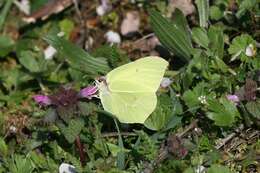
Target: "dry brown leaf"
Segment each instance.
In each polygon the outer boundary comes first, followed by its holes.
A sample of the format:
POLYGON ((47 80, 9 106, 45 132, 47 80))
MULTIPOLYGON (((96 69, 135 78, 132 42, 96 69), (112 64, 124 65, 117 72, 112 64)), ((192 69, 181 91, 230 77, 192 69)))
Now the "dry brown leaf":
POLYGON ((191 0, 169 0, 169 6, 172 11, 173 11, 177 8, 181 10, 184 14, 186 16, 192 14, 195 10, 195 6, 193 5, 193 1, 191 0))
POLYGON ((140 22, 140 17, 138 12, 136 11, 129 11, 131 12, 127 12, 126 16, 122 22, 121 26, 121 30, 120 30, 122 35, 126 35, 130 33, 137 32, 139 30, 140 22))

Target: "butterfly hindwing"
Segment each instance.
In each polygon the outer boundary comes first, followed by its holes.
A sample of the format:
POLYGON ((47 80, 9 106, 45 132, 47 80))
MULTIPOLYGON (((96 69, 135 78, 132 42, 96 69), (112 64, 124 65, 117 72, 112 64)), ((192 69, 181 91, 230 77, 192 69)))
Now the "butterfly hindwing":
POLYGON ((101 94, 100 96, 102 104, 105 110, 111 113, 116 116, 119 120, 120 122, 125 123, 144 123, 144 122, 153 111, 155 108, 157 103, 157 99, 155 93, 110 93, 108 94, 101 94))

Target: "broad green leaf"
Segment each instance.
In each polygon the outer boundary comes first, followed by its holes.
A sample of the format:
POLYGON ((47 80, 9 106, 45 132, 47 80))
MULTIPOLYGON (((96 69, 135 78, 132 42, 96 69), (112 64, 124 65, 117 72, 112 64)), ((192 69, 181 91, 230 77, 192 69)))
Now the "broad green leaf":
POLYGON ((31 72, 40 72, 40 68, 39 64, 35 58, 32 52, 30 51, 25 51, 21 52, 19 59, 19 61, 25 68, 31 72))
POLYGON ((223 11, 217 6, 213 6, 215 5, 211 6, 210 7, 210 18, 214 20, 220 20, 224 15, 224 11, 223 11))
POLYGON ((208 100, 208 107, 209 111, 207 114, 208 118, 209 118, 214 121, 214 123, 218 126, 231 126, 236 120, 236 119, 240 117, 240 115, 234 103, 230 101, 225 98, 220 98, 219 100, 213 99, 208 100))
POLYGON ((190 90, 188 90, 184 92, 183 96, 183 100, 184 100, 186 105, 190 108, 196 107, 196 106, 200 105, 200 101, 198 100, 199 94, 197 92, 190 90))
POLYGON ((218 57, 218 58, 222 59, 224 54, 224 39, 223 30, 221 28, 213 26, 212 25, 209 29, 208 33, 208 37, 210 42, 210 49, 216 57, 217 55, 218 57))
POLYGON ((107 59, 101 58, 95 58, 90 55, 85 51, 79 47, 72 43, 64 39, 53 34, 50 34, 43 38, 48 42, 48 43, 56 49, 59 53, 63 55, 71 66, 72 67, 86 73, 95 75, 99 73, 104 74, 106 74, 110 69, 106 60, 107 59))
POLYGON ((31 157, 31 158, 34 164, 38 166, 36 167, 45 168, 46 168, 48 163, 48 162, 44 156, 45 155, 35 152, 37 151, 33 151, 30 153, 31 157))
POLYGON ((175 109, 174 111, 174 107, 178 105, 175 104, 179 104, 179 101, 177 100, 173 103, 171 99, 168 95, 164 94, 158 97, 158 99, 157 106, 155 110, 148 118, 145 122, 144 125, 148 128, 152 130, 159 130, 165 128, 168 123, 171 119, 177 115, 176 113, 178 113, 175 109), (174 112, 175 111, 177 112, 174 112))
POLYGON ((0 57, 3 57, 10 53, 13 49, 14 48, 14 44, 15 44, 13 40, 8 36, 6 36, 2 35, 1 37, 0 35, 0 57))
POLYGON ((205 29, 197 27, 194 27, 192 30, 192 37, 195 42, 206 49, 208 48, 209 41, 208 37, 207 32, 205 29))
POLYGON ((201 98, 205 98, 206 100, 206 96, 207 92, 206 94, 204 87, 205 89, 205 83, 202 82, 198 84, 191 90, 189 90, 185 91, 182 97, 182 98, 185 102, 185 103, 189 108, 192 113, 196 108, 202 104, 202 100, 199 99, 201 98))
POLYGON ((204 27, 208 27, 209 10, 209 0, 196 0, 195 2, 197 6, 199 14, 199 20, 200 26, 206 28, 204 27))
POLYGON ((62 133, 66 139, 69 143, 73 143, 78 135, 79 135, 84 126, 84 121, 81 119, 71 119, 68 125, 69 126, 60 126, 60 129, 62 133))
POLYGON ((174 13, 176 14, 175 18, 182 18, 172 22, 168 19, 164 18, 160 13, 154 10, 150 10, 149 15, 150 13, 150 21, 153 29, 155 33, 156 34, 163 45, 172 52, 176 54, 181 57, 185 58, 186 61, 189 61, 191 57, 191 53, 192 49, 191 40, 189 36, 190 35, 185 28, 186 23, 184 24, 180 24, 180 22, 184 20, 183 13, 179 12, 174 13))
POLYGON ((220 70, 225 73, 225 72, 232 71, 234 75, 236 73, 231 69, 226 64, 223 60, 218 57, 215 57, 213 61, 214 63, 213 62, 212 67, 214 67, 216 69, 220 70))
POLYGON ((232 56, 231 62, 239 57, 242 61, 246 61, 248 58, 245 53, 246 51, 247 46, 249 46, 251 44, 255 47, 256 42, 254 40, 250 35, 246 34, 241 34, 243 35, 238 36, 233 39, 231 44, 228 50, 229 54, 233 55, 232 56))
POLYGON ((95 57, 103 57, 107 58, 109 65, 114 68, 127 63, 131 61, 130 60, 125 53, 124 53, 116 46, 103 45, 95 50, 92 54, 95 57))
POLYGON ((259 0, 244 0, 240 3, 239 8, 236 14, 237 17, 240 18, 245 14, 247 10, 251 10, 255 7, 257 7, 257 3, 259 7, 259 0))
POLYGON ((220 165, 215 164, 211 165, 212 166, 208 169, 207 173, 232 173, 227 167, 220 165))

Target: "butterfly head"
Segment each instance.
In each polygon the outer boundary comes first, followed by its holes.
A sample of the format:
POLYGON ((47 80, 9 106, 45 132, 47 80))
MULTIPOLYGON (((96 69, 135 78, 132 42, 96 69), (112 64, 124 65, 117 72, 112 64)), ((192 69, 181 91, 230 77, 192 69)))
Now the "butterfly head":
POLYGON ((105 76, 103 76, 96 78, 95 83, 95 84, 98 88, 99 92, 102 91, 104 93, 109 93, 109 89, 107 81, 105 76))

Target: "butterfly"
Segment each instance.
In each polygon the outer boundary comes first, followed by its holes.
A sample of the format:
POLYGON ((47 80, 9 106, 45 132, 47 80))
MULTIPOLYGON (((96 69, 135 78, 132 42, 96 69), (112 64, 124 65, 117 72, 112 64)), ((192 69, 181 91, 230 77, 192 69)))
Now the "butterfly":
POLYGON ((103 78, 98 82, 99 93, 99 97, 103 106, 104 110, 112 114, 117 117, 120 122, 125 123, 143 123, 156 108, 157 100, 156 91, 158 90, 166 69, 168 65, 168 62, 162 58, 158 57, 151 56, 149 57, 141 58, 135 61, 121 66, 111 71, 103 78))

